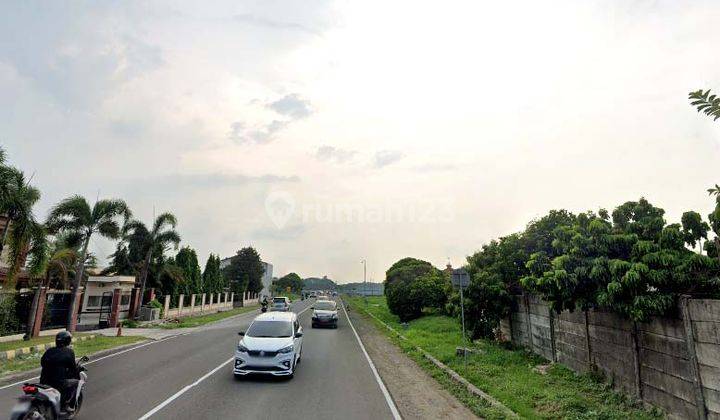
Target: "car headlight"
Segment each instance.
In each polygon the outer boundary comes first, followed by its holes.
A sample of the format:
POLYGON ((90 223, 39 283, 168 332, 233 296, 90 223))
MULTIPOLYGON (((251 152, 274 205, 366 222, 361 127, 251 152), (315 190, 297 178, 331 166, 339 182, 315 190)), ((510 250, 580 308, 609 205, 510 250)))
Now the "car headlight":
POLYGON ((242 353, 247 353, 248 351, 247 347, 246 347, 241 343, 239 343, 237 347, 237 350, 242 353))
POLYGON ((337 314, 333 314, 332 317, 332 319, 338 319, 338 315, 337 314))
POLYGON ((278 353, 285 354, 292 352, 294 348, 294 347, 292 344, 278 350, 278 353))

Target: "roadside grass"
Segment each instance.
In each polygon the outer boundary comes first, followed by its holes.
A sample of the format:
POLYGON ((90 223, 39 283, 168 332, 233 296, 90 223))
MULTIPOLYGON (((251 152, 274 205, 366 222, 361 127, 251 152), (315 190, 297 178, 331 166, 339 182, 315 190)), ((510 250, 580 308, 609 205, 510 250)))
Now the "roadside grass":
POLYGON ((209 314, 195 316, 183 317, 178 319, 178 322, 165 323, 157 325, 157 327, 165 329, 171 329, 195 327, 203 325, 237 315, 253 311, 259 311, 259 306, 252 306, 248 307, 244 307, 236 308, 226 311, 209 314))
MULTIPOLYGON (((146 340, 145 337, 132 336, 114 337, 97 336, 93 339, 74 343, 73 347, 76 357, 80 357, 100 351, 141 341, 146 340)), ((38 352, 26 355, 18 355, 15 359, 0 361, 0 377, 10 373, 14 373, 28 370, 40 367, 40 360, 42 356, 43 352, 38 352)))
MULTIPOLYGON (((5 342, 0 342, 0 351, 13 350, 20 348, 27 347, 54 342, 55 338, 54 334, 49 336, 42 336, 30 339, 31 340, 17 340, 5 342)), ((75 337, 82 336, 88 334, 80 333, 75 333, 74 335, 75 337)))
POLYGON ((664 418, 660 410, 645 410, 641 404, 626 396, 613 390, 611 386, 589 375, 578 375, 562 365, 552 364, 543 375, 533 368, 539 365, 544 365, 549 363, 535 354, 519 349, 510 349, 489 340, 478 340, 471 346, 477 351, 468 357, 467 367, 461 357, 456 356, 456 347, 462 345, 461 328, 458 321, 447 316, 430 314, 410 322, 407 329, 403 328, 397 317, 390 313, 383 297, 369 297, 367 303, 361 298, 346 298, 353 308, 368 311, 404 335, 409 343, 394 337, 393 333, 376 323, 381 331, 386 334, 443 385, 480 416, 487 418, 503 418, 503 414, 494 408, 480 403, 468 404, 479 399, 469 394, 463 387, 455 385, 447 376, 414 350, 413 346, 421 347, 464 377, 479 388, 496 398, 523 418, 538 419, 554 418, 573 419, 651 419, 664 418))

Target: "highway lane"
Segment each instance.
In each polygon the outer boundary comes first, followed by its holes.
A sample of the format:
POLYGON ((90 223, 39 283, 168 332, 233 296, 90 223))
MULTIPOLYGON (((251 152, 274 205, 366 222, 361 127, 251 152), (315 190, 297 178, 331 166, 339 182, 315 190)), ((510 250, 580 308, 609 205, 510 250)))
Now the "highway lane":
POLYGON ((246 378, 238 380, 233 377, 232 368, 229 364, 156 414, 157 419, 224 418, 282 419, 392 419, 392 413, 360 348, 344 313, 340 310, 338 329, 311 329, 311 311, 307 311, 299 317, 304 331, 304 339, 302 360, 292 380, 269 378, 246 378))
MULTIPOLYGON (((89 365, 89 382, 81 419, 136 419, 156 408, 174 394, 216 369, 211 375, 176 399, 154 413, 153 418, 235 418, 240 415, 255 418, 328 418, 375 419, 392 418, 387 404, 351 331, 343 313, 338 330, 314 330, 310 328, 310 310, 300 316, 306 335, 304 345, 303 360, 293 380, 235 380, 231 372, 231 363, 217 369, 232 356, 238 339, 237 331, 246 329, 257 311, 217 323, 205 329, 151 344, 89 365)), ((19 392, 19 386, 0 390, 0 406, 3 412, 8 412, 19 392)), ((292 310, 300 312, 309 307, 310 301, 294 303, 292 310)))

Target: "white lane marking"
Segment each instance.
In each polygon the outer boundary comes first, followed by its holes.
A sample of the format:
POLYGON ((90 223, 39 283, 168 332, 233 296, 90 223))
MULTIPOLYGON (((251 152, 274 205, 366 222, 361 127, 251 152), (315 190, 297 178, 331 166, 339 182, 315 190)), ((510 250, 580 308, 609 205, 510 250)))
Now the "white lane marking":
MULTIPOLYGON (((196 386, 231 362, 236 358, 233 356, 218 366, 201 377, 191 384, 186 386, 177 392, 154 408, 138 419, 139 420, 146 420, 159 411, 163 408, 171 403, 186 392, 192 388, 196 386)), ((311 308, 309 304, 308 306, 297 314, 298 316, 306 311, 311 308)))
MULTIPOLYGON (((114 357, 128 352, 154 344, 162 342, 182 336, 189 334, 190 333, 183 333, 157 340, 144 343, 140 345, 122 350, 90 361, 85 364, 92 364, 108 358, 114 357)), ((25 383, 26 382, 33 381, 39 379, 39 375, 6 385, 0 387, 0 390, 2 390, 25 383)))
POLYGON ((199 384, 203 381, 234 360, 234 356, 233 356, 198 379, 194 382, 186 386, 164 401, 138 419, 139 420, 144 420, 149 418, 156 413, 176 399, 189 390, 199 384))
POLYGON ((374 364, 366 350, 360 338, 355 329, 345 308, 344 302, 341 300, 342 308, 360 347, 368 362, 372 372, 382 392, 395 420, 401 420, 402 418, 389 392, 383 382, 374 364))

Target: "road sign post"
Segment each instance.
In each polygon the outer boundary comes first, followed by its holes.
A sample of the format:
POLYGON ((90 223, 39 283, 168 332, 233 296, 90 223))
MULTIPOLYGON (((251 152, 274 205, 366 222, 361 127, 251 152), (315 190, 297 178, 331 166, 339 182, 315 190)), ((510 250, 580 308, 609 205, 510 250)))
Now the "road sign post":
POLYGON ((469 285, 470 279, 469 274, 465 270, 461 268, 462 269, 456 269, 452 271, 452 276, 451 280, 453 287, 459 288, 460 292, 461 314, 462 331, 463 343, 463 348, 464 364, 467 365, 467 347, 465 347, 466 337, 465 325, 464 312, 464 300, 463 289, 469 285))

